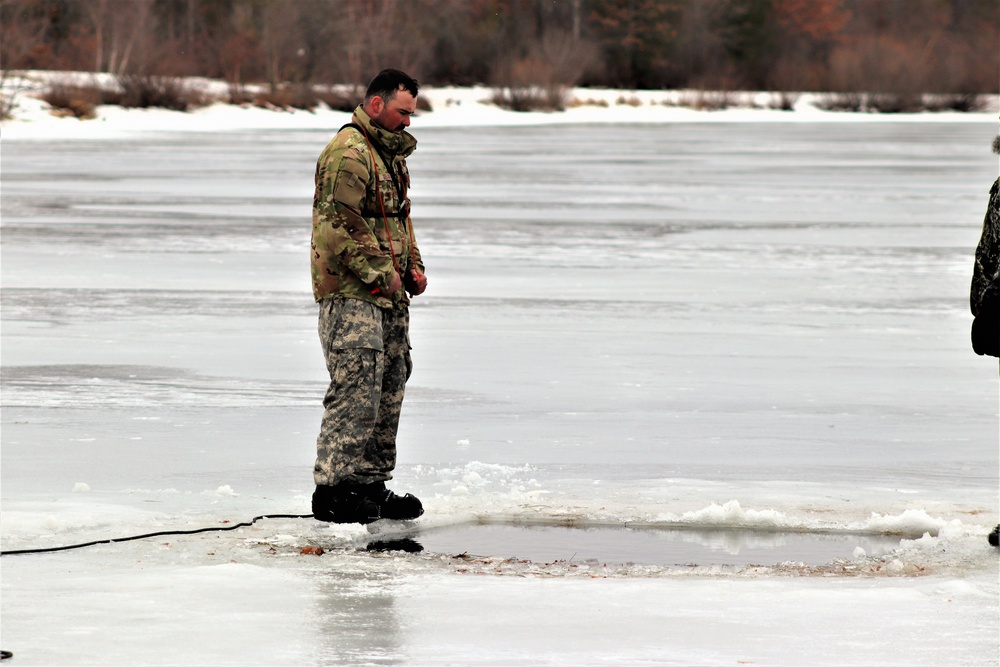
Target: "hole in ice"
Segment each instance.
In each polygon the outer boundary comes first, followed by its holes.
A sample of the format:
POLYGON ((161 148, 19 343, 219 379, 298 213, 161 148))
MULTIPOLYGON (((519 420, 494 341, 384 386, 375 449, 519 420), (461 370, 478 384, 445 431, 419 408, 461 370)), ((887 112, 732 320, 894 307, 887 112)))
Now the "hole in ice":
POLYGON ((369 543, 368 550, 387 550, 420 551, 453 555, 467 553, 471 555, 522 559, 537 562, 565 561, 668 566, 679 565, 773 565, 789 561, 821 566, 838 558, 852 559, 859 546, 869 556, 881 555, 899 546, 899 538, 887 536, 789 532, 772 532, 734 529, 677 529, 610 527, 578 527, 501 524, 465 524, 412 532, 397 539, 387 535, 369 543))

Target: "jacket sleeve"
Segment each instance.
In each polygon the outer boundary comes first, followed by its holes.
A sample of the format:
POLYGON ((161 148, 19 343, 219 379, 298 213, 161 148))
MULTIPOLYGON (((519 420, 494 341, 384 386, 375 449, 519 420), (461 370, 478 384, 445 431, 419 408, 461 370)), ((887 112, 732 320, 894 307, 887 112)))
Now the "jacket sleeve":
POLYGON ((412 221, 407 219, 407 223, 410 227, 411 247, 411 260, 412 266, 416 268, 421 274, 425 273, 425 269, 416 239, 412 232, 412 221))
POLYGON ((316 214, 318 221, 318 252, 329 252, 328 264, 345 266, 364 283, 374 288, 386 289, 394 268, 391 257, 381 249, 377 236, 362 214, 362 207, 370 177, 370 170, 362 155, 352 149, 321 156, 316 173, 316 214))
POLYGON ((976 250, 974 270, 970 293, 970 305, 973 316, 978 316, 984 304, 992 306, 1000 299, 1000 179, 996 180, 991 188, 989 202, 984 220, 982 234, 976 250))

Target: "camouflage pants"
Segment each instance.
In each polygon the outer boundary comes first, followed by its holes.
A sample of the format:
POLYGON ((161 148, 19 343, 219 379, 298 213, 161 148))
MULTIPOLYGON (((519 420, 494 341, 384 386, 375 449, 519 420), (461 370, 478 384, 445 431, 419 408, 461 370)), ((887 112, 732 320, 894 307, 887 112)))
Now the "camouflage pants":
POLYGON ((341 482, 366 484, 391 479, 396 460, 396 435, 404 393, 404 387, 412 369, 408 336, 408 310, 382 309, 370 303, 355 299, 333 298, 320 301, 319 333, 331 382, 324 398, 324 412, 317 444, 317 458, 314 468, 314 480, 317 485, 334 485, 341 482))

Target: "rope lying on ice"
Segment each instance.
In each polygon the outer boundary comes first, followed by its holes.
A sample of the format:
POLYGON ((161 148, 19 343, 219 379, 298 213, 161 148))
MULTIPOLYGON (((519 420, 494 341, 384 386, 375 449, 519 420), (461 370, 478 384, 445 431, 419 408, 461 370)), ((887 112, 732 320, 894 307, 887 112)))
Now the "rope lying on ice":
POLYGON ((249 521, 231 525, 185 530, 176 530, 162 531, 126 537, 103 539, 77 544, 54 547, 26 549, 0 551, 0 556, 48 553, 78 549, 96 545, 123 542, 166 536, 186 535, 219 531, 229 531, 251 526, 259 520, 283 518, 295 519, 304 518, 313 518, 313 514, 269 514, 258 516, 249 521))

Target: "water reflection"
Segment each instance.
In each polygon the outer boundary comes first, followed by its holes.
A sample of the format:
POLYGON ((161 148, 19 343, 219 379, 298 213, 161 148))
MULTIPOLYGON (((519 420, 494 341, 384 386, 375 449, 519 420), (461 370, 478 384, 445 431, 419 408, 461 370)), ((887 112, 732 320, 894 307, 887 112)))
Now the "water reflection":
POLYGON ((316 648, 315 663, 325 665, 398 665, 407 662, 403 649, 400 623, 393 593, 393 579, 383 573, 360 572, 332 572, 319 583, 318 621, 317 626, 320 636, 316 648))
POLYGON ((411 538, 399 538, 401 539, 379 540, 367 543, 366 550, 370 552, 384 552, 399 551, 409 553, 421 553, 424 549, 421 543, 411 538))

